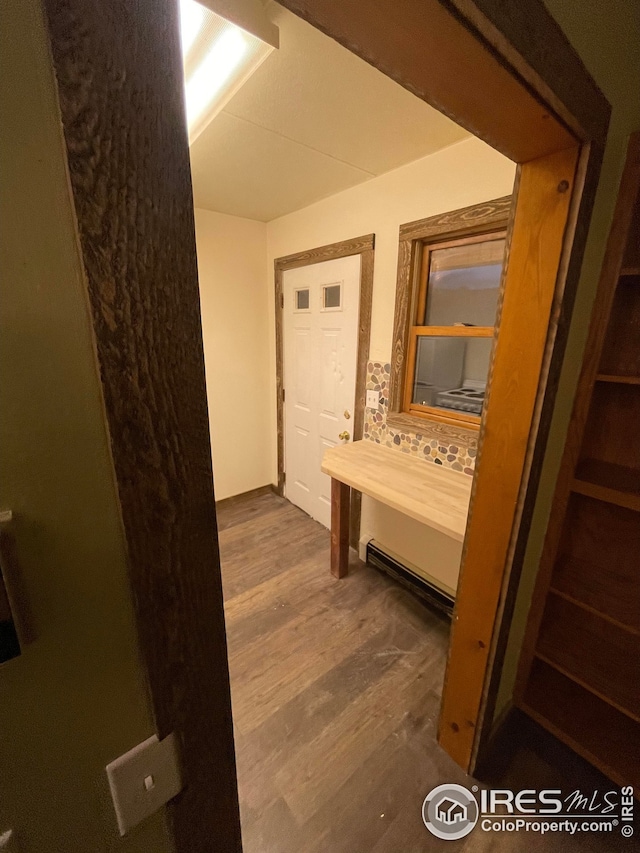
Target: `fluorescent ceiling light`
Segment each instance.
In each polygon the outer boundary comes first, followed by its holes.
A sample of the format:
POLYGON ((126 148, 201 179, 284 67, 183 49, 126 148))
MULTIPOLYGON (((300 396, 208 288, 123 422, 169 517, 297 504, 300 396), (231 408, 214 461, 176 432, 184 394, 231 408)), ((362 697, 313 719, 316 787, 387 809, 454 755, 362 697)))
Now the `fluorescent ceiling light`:
MULTIPOLYGON (((190 144, 195 140, 213 118, 273 50, 273 46, 193 0, 180 0, 181 35, 185 78, 185 92, 186 112, 190 144)), ((258 23, 263 29, 266 23, 261 19, 258 23)), ((215 0, 207 0, 209 6, 215 0)), ((246 11, 238 0, 239 7, 246 11)), ((262 6, 258 7, 263 14, 262 6)))
POLYGON ((187 117, 189 128, 194 127, 201 118, 206 109, 223 89, 239 66, 247 48, 246 40, 242 32, 235 27, 227 30, 215 40, 207 53, 185 84, 187 117))
POLYGON ((203 6, 196 2, 180 2, 180 19, 182 50, 183 57, 187 57, 204 22, 205 10, 203 6))

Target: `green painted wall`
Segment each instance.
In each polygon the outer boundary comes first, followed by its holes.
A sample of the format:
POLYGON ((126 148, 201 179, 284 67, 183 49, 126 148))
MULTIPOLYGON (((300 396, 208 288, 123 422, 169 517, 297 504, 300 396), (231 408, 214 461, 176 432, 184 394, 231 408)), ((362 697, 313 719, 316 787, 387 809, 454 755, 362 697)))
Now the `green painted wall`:
POLYGON ((546 0, 546 6, 558 22, 613 108, 603 167, 598 189, 553 419, 537 502, 533 519, 498 698, 496 717, 507 706, 511 699, 530 601, 541 553, 552 499, 583 356, 593 302, 624 163, 628 136, 640 127, 640 3, 636 0, 546 0))
POLYGON ((0 506, 16 512, 15 536, 39 638, 19 658, 0 666, 0 833, 13 827, 21 850, 31 853, 95 853, 116 850, 128 853, 163 853, 170 850, 163 815, 156 815, 124 841, 119 838, 103 766, 154 732, 145 683, 139 660, 126 571, 125 552, 95 360, 85 287, 82 279, 64 161, 53 79, 39 0, 2 0, 0 7, 0 178, 2 213, 0 223, 0 269, 3 283, 0 307, 0 506))

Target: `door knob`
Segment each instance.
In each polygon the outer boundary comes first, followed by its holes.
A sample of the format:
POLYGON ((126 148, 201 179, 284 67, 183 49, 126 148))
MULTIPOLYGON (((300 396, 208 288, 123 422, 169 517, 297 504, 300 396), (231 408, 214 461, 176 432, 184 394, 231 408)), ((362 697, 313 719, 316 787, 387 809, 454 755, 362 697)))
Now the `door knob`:
POLYGON ((349 432, 345 430, 346 431, 341 432, 338 437, 339 439, 348 441, 350 438, 350 434, 349 432))

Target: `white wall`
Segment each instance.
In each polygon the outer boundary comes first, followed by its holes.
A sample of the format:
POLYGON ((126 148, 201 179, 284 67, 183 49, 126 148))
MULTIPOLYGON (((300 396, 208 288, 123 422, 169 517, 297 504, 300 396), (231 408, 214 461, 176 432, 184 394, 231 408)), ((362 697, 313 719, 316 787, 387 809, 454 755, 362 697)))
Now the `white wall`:
POLYGON ((215 496, 219 500, 269 484, 272 478, 273 434, 275 430, 271 397, 274 392, 271 323, 274 319, 267 306, 268 294, 266 275, 266 224, 196 208, 195 217, 203 333, 213 460, 215 496))
POLYGON ((509 194, 512 190, 516 165, 475 138, 469 138, 427 157, 268 223, 267 228, 270 285, 273 290, 273 258, 373 232, 376 236, 371 347, 371 360, 388 361, 391 347, 397 267, 398 231, 400 224, 509 194))
MULTIPOLYGON (((370 360, 386 363, 390 359, 397 272, 398 231, 401 224, 511 193, 516 166, 480 141, 470 138, 432 155, 266 224, 196 208, 196 232, 216 496, 218 500, 277 481, 275 382, 275 334, 273 262, 275 258, 368 233, 376 235, 370 360)), ((364 498, 361 528, 449 588, 455 588, 461 547, 408 518, 399 521, 397 514, 364 498)))
MULTIPOLYGON (((515 165, 476 138, 470 138, 420 160, 266 224, 269 285, 269 324, 271 368, 270 410, 271 434, 270 476, 276 483, 277 459, 275 425, 275 356, 273 260, 278 257, 373 232, 376 236, 370 360, 388 362, 391 352, 397 267, 398 233, 400 224, 509 194, 512 190, 515 173, 515 165)), ((402 542, 396 535, 398 518, 389 508, 376 506, 365 497, 363 501, 362 530, 369 533, 430 574, 440 571, 432 556, 438 553, 437 563, 447 563, 439 578, 447 586, 455 588, 460 551, 456 545, 453 557, 447 543, 444 557, 443 543, 434 541, 434 532, 408 519, 403 524, 402 542)))

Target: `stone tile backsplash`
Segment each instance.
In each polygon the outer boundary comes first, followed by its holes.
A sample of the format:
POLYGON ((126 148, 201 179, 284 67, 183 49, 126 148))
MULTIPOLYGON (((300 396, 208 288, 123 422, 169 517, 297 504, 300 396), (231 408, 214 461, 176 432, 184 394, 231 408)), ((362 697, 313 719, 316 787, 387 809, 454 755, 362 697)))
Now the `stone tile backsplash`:
POLYGON ((458 440, 452 445, 442 434, 435 438, 429 435, 428 422, 425 423, 425 434, 396 429, 387 426, 388 399, 391 365, 378 362, 369 362, 367 366, 367 390, 376 390, 380 392, 380 399, 377 411, 369 408, 365 409, 364 439, 408 453, 413 453, 433 463, 472 475, 474 471, 477 448, 477 437, 471 432, 468 443, 462 443, 458 440))

